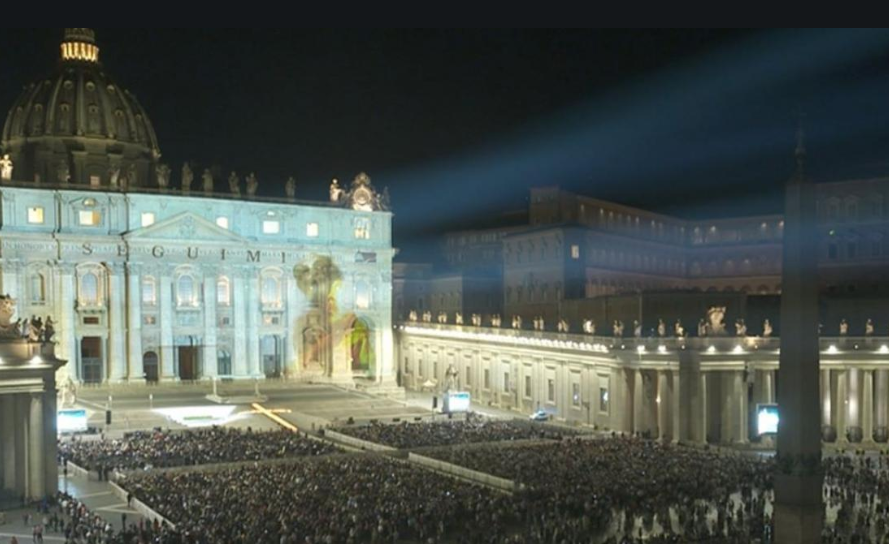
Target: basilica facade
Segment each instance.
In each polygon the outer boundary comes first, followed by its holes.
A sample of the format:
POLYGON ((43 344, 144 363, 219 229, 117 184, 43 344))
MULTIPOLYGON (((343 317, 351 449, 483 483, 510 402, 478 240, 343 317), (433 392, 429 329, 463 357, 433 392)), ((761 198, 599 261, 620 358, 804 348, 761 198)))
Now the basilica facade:
POLYGON ((2 213, 0 232, 0 290, 18 301, 19 317, 39 316, 56 322, 58 356, 67 361, 62 378, 85 384, 193 381, 217 378, 248 379, 280 378, 353 384, 358 380, 381 385, 393 382, 391 295, 392 241, 388 196, 377 192, 368 176, 360 174, 350 186, 333 183, 330 202, 296 202, 292 180, 282 184, 282 198, 258 198, 256 175, 248 176, 245 185, 232 173, 225 194, 218 192, 208 171, 197 188, 190 165, 183 166, 180 180, 172 180, 171 168, 163 163, 153 126, 133 95, 117 86, 101 66, 94 33, 89 29, 65 29, 61 61, 52 75, 25 88, 4 125, 0 166, 2 213))

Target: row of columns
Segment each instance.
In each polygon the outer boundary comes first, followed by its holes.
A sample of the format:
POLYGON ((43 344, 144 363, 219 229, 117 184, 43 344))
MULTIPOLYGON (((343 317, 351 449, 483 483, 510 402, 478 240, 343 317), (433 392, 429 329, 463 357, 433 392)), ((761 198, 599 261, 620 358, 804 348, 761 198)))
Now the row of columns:
POLYGON ((822 408, 821 417, 823 438, 827 441, 845 443, 889 442, 889 370, 853 367, 837 369, 821 369, 821 392, 822 408))
POLYGON ((57 488, 58 472, 54 445, 56 440, 54 426, 46 423, 54 420, 56 408, 55 393, 34 392, 30 393, 0 395, 0 441, 0 489, 31 501, 36 501, 55 494, 57 488))

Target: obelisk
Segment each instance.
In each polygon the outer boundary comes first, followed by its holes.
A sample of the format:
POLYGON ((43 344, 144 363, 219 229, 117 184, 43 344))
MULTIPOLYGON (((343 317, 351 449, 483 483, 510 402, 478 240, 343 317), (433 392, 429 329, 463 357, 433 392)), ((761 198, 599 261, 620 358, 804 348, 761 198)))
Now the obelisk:
POLYGON ((777 398, 780 418, 777 447, 777 472, 775 476, 775 542, 782 544, 812 544, 821 542, 823 518, 821 455, 819 334, 817 260, 818 241, 816 223, 815 189, 805 172, 806 153, 802 129, 799 130, 796 154, 796 170, 786 186, 780 335, 781 345, 777 398))

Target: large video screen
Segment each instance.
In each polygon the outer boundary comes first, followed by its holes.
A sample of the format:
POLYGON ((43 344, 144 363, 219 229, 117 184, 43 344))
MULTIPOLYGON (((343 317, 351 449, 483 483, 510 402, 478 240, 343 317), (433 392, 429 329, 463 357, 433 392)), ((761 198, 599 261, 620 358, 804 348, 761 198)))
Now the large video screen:
POLYGON ((470 410, 471 400, 471 395, 467 392, 457 392, 453 393, 445 394, 445 400, 444 411, 447 413, 462 413, 470 410))
POLYGON ((57 416, 57 425, 58 433, 62 434, 66 434, 84 432, 88 431, 88 416, 86 410, 59 410, 57 416))
POLYGON ((757 432, 759 436, 774 434, 778 434, 779 414, 778 405, 757 405, 757 432))

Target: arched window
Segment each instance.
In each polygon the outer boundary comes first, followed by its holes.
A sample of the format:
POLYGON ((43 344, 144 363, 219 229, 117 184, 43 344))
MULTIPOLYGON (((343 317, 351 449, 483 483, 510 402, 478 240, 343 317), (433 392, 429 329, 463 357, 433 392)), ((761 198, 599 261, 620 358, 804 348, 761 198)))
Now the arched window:
POLYGON ((191 275, 185 274, 180 277, 177 284, 177 296, 178 306, 185 307, 197 307, 198 305, 197 296, 195 286, 195 280, 191 275))
POLYGON ((30 278, 30 287, 29 285, 31 303, 41 305, 46 303, 46 283, 44 275, 39 272, 34 272, 30 278))
POLYGON ((281 300, 280 283, 279 278, 272 276, 264 276, 262 280, 262 304, 265 306, 278 307, 282 306, 281 300))
POLYGON ((97 275, 92 272, 87 272, 81 277, 80 288, 80 302, 86 306, 96 306, 100 305, 99 286, 99 281, 97 275))
POLYGON ((359 309, 366 310, 370 308, 372 303, 372 293, 371 288, 368 282, 364 280, 360 280, 356 283, 355 292, 355 306, 359 309))
POLYGON ((143 305, 154 306, 157 304, 157 296, 156 283, 154 279, 150 277, 145 277, 142 282, 142 301, 143 305))
POLYGON ((220 306, 231 306, 231 291, 229 278, 221 277, 217 281, 217 304, 220 306))

